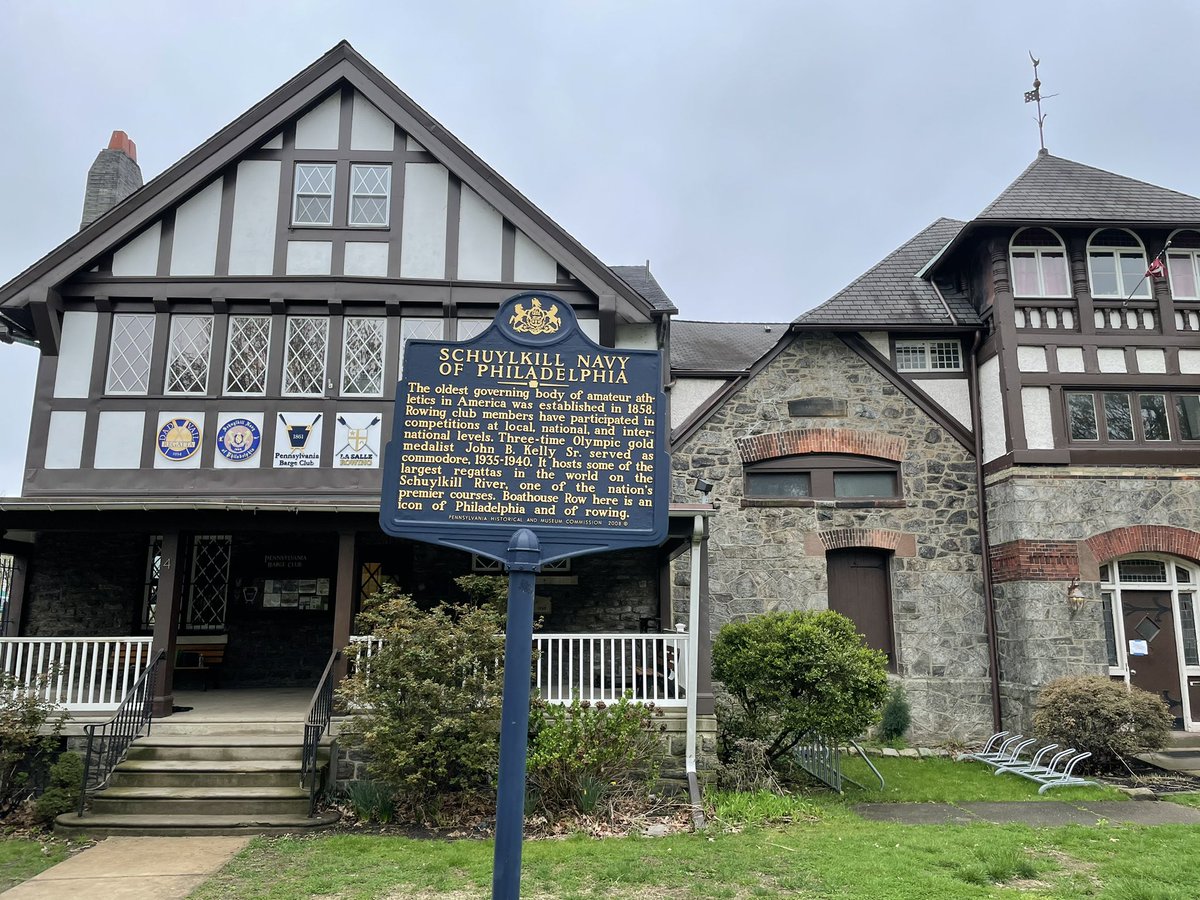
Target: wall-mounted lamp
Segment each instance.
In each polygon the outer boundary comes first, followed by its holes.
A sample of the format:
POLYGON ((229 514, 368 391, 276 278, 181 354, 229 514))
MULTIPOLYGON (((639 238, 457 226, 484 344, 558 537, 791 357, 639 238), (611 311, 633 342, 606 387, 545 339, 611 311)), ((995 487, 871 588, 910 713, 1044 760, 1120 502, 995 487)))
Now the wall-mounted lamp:
POLYGON ((713 488, 713 484, 698 476, 695 483, 695 490, 699 493, 706 499, 713 488))
POLYGON ((1068 586, 1066 598, 1071 611, 1076 612, 1083 607, 1087 599, 1081 589, 1079 579, 1080 578, 1074 577, 1068 586))

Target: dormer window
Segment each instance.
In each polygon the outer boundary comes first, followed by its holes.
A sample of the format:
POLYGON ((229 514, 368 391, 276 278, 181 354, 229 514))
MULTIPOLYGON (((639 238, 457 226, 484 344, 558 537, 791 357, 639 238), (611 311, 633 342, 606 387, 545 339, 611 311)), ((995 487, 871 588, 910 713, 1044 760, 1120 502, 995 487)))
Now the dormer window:
POLYGON ((1019 230, 1013 237, 1010 247, 1010 257, 1014 290, 1014 296, 1019 297, 1071 298, 1066 258, 1065 245, 1057 234, 1047 228, 1031 227, 1019 230))
POLYGON ((1167 255, 1168 270, 1172 297, 1177 299, 1193 300, 1200 299, 1200 232, 1192 230, 1181 230, 1171 235, 1170 239, 1172 246, 1167 255))
POLYGON ((333 226, 333 200, 335 169, 334 164, 314 164, 298 163, 295 168, 295 181, 293 211, 293 224, 301 226, 333 226))
POLYGON ((1136 298, 1149 299, 1151 295, 1151 283, 1145 276, 1147 269, 1146 255, 1140 240, 1132 233, 1123 229, 1103 229, 1092 234, 1088 246, 1088 264, 1092 297, 1103 298, 1136 298))

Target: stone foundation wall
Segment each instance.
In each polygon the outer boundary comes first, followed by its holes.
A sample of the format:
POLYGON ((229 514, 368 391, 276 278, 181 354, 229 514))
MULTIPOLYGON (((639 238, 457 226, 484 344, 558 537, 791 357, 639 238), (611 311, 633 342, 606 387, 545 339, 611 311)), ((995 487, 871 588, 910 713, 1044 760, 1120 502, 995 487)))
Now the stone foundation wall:
MULTIPOLYGON (((673 453, 673 500, 694 502, 693 482, 699 475, 715 485, 710 497, 720 508, 711 521, 709 581, 713 635, 726 623, 774 610, 826 609, 828 605, 826 549, 863 542, 892 552, 891 585, 898 669, 913 703, 912 739, 931 742, 976 739, 992 730, 974 459, 968 449, 835 336, 802 334, 673 453), (773 436, 742 443, 751 453, 771 445, 811 448, 831 441, 814 433, 847 435, 832 452, 853 452, 853 447, 878 447, 899 457, 903 499, 877 502, 801 501, 788 505, 757 505, 744 499, 741 439, 758 435, 773 436), (844 415, 790 417, 789 399, 845 399, 844 415)), ((676 610, 686 611, 688 574, 686 553, 675 563, 672 601, 676 610)))
POLYGON ((148 544, 148 536, 139 534, 79 533, 44 532, 38 535, 26 588, 27 592, 22 636, 114 636, 131 634, 138 623, 145 585, 148 544))

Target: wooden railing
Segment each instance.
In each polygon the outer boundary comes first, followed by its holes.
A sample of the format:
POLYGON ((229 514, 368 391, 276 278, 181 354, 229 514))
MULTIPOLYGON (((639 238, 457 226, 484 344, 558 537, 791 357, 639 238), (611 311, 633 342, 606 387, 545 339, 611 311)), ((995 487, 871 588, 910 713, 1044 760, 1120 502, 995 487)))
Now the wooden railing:
MULTIPOLYGON (((565 634, 537 633, 533 636, 535 659, 533 664, 534 690, 546 703, 569 704, 577 696, 581 701, 613 703, 628 692, 636 700, 666 707, 685 707, 686 662, 688 636, 683 633, 655 634, 565 634)), ((351 636, 352 664, 357 667, 369 666, 369 660, 383 645, 382 639, 371 635, 351 636)))
POLYGON ((0 638, 0 672, 13 676, 19 684, 33 687, 42 698, 70 712, 83 712, 114 709, 119 706, 149 664, 152 639, 148 637, 73 638, 65 637, 43 638, 0 638))

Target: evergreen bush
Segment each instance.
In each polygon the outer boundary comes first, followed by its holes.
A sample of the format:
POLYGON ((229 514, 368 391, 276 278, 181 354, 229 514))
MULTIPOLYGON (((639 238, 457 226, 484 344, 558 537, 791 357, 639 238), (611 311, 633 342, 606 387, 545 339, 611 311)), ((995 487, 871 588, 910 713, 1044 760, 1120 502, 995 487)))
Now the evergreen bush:
POLYGON ((39 819, 44 822, 50 822, 58 815, 75 810, 78 806, 84 772, 84 764, 82 756, 77 753, 68 751, 60 754, 49 770, 49 787, 35 800, 35 811, 39 819))
POLYGON ((883 709, 879 730, 879 739, 884 742, 893 742, 904 738, 911 724, 911 709, 903 685, 898 681, 893 684, 886 703, 883 709))

